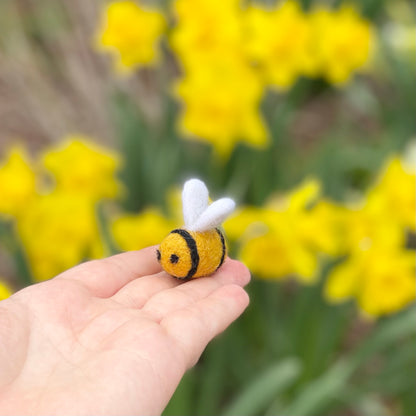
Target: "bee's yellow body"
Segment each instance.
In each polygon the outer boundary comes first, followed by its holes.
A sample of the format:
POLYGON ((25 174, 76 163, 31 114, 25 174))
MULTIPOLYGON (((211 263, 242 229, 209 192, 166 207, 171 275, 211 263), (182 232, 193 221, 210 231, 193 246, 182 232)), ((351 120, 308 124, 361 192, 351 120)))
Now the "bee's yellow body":
POLYGON ((226 255, 226 247, 223 235, 219 229, 216 228, 211 230, 203 232, 193 231, 188 231, 184 229, 177 229, 172 231, 161 243, 157 254, 160 262, 165 271, 175 277, 183 279, 197 278, 210 275, 216 271, 222 264, 226 255))

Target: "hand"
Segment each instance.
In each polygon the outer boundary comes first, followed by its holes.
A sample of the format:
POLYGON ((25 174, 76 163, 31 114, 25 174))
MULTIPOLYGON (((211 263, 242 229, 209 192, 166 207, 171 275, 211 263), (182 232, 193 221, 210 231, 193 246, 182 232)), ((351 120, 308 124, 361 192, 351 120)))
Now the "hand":
POLYGON ((249 272, 241 263, 228 259, 214 276, 182 283, 163 272, 155 259, 155 246, 140 251, 124 253, 102 260, 88 262, 67 271, 54 279, 25 288, 0 303, 0 414, 87 415, 156 415, 163 411, 185 371, 195 364, 209 341, 238 317, 248 305, 248 296, 242 287, 249 282, 249 272))

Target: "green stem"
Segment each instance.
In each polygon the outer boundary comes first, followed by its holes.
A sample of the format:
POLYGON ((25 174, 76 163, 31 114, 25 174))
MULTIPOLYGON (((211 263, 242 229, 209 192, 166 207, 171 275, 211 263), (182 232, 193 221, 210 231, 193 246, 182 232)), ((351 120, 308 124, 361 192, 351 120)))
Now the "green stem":
POLYGON ((14 259, 15 263, 16 271, 19 278, 19 282, 22 287, 25 287, 34 283, 34 282, 27 258, 22 244, 18 236, 15 228, 15 224, 11 222, 0 222, 0 240, 6 248, 12 255, 14 259))

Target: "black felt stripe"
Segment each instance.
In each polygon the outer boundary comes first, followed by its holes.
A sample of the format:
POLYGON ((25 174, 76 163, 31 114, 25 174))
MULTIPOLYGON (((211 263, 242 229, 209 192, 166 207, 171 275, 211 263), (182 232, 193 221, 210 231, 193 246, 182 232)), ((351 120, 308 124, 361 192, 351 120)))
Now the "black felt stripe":
POLYGON ((222 256, 219 265, 218 265, 216 270, 223 264, 225 257, 226 253, 226 249, 225 240, 223 235, 221 231, 217 228, 216 229, 216 230, 220 237, 222 245, 222 256))
POLYGON ((191 278, 196 272, 199 264, 199 256, 196 243, 194 239, 190 234, 189 232, 183 229, 176 229, 170 232, 172 233, 176 233, 182 236, 186 242, 190 252, 191 262, 191 267, 188 273, 184 278, 187 279, 191 278))

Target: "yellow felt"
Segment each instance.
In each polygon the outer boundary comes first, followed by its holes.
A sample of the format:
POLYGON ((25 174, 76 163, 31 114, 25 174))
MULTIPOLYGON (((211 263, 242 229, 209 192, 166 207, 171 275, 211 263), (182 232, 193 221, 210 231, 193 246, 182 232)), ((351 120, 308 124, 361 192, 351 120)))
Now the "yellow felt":
MULTIPOLYGON (((161 256, 160 262, 164 270, 173 276, 180 278, 186 277, 191 269, 192 265, 190 251, 184 238, 180 235, 176 233, 171 233, 161 243, 159 249, 161 256), (179 258, 177 263, 172 264, 170 258, 173 253, 179 258)), ((191 278, 207 276, 215 272, 221 260, 222 254, 222 241, 216 229, 205 232, 188 232, 195 240, 199 257, 199 264, 196 272, 191 278)))
POLYGON ((195 239, 200 260, 197 271, 193 277, 196 278, 210 275, 216 270, 220 262, 222 255, 222 246, 221 239, 216 229, 204 232, 190 232, 191 236, 195 239))
POLYGON ((182 236, 175 233, 171 233, 164 239, 160 245, 159 249, 161 256, 160 262, 162 267, 165 271, 173 276, 180 278, 185 278, 192 266, 191 259, 188 246, 186 242, 182 236), (170 261, 170 255, 175 254, 180 258, 176 264, 172 264, 170 261))

